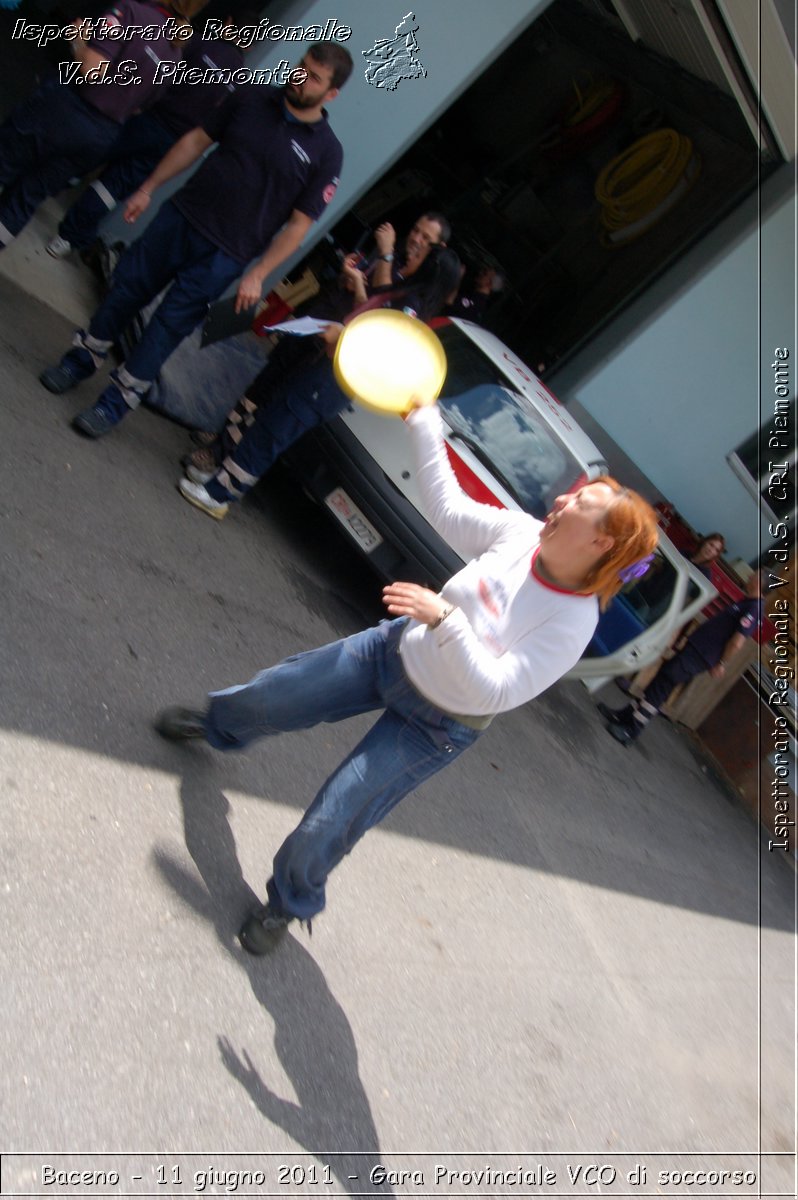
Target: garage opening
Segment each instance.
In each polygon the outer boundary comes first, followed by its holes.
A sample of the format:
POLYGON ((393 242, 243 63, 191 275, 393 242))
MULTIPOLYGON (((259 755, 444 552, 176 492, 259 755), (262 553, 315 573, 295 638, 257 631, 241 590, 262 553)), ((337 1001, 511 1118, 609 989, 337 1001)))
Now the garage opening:
POLYGON ((479 77, 362 198, 333 231, 342 246, 386 219, 403 232, 423 209, 441 210, 453 221, 453 244, 468 265, 466 287, 484 262, 499 268, 506 285, 491 296, 484 323, 543 375, 567 359, 740 202, 781 159, 774 141, 766 135, 760 143, 740 101, 740 82, 729 77, 734 51, 722 28, 709 29, 692 0, 617 0, 557 0, 479 77))

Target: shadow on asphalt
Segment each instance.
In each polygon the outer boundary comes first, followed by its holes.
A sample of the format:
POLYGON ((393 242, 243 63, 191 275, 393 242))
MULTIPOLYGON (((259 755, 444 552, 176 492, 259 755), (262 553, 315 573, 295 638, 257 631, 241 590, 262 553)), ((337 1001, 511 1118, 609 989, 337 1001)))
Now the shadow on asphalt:
MULTIPOLYGON (((6 282, 0 285, 0 433, 6 457, 0 488, 0 642, 3 646, 2 728, 36 739, 174 775, 176 756, 150 730, 155 711, 170 703, 201 703, 204 692, 241 682, 289 654, 373 624, 382 614, 380 582, 319 509, 279 470, 222 524, 185 505, 174 487, 188 439, 176 425, 143 411, 98 445, 76 437, 68 422, 97 384, 87 385, 82 396, 52 397, 37 383, 37 372, 69 343, 68 322, 6 282)), ((577 683, 560 683, 526 707, 500 718, 470 752, 396 808, 385 830, 593 886, 752 925, 792 928, 792 875, 761 854, 760 832, 736 800, 707 773, 682 737, 662 721, 629 751, 610 740, 586 691, 577 683)), ((364 717, 281 739, 224 763, 225 784, 253 795, 267 794, 301 811, 366 729, 364 717)))
POLYGON ((255 998, 274 1023, 274 1050, 298 1097, 298 1102, 281 1098, 262 1077, 256 1064, 257 1052, 237 1048, 224 1035, 217 1038, 220 1056, 227 1070, 248 1093, 263 1116, 311 1154, 324 1150, 319 1162, 329 1164, 343 1191, 391 1196, 391 1189, 368 1184, 370 1171, 380 1161, 378 1139, 370 1105, 359 1076, 357 1047, 347 1017, 331 992, 319 967, 298 939, 289 933, 276 952, 265 958, 252 958, 241 949, 236 937, 237 928, 258 897, 243 879, 228 815, 230 805, 201 762, 189 763, 183 772, 180 793, 186 845, 205 887, 169 856, 156 849, 153 858, 165 881, 187 906, 214 928, 220 945, 245 972, 255 998), (368 1148, 356 1154, 350 1152, 353 1145, 368 1148))

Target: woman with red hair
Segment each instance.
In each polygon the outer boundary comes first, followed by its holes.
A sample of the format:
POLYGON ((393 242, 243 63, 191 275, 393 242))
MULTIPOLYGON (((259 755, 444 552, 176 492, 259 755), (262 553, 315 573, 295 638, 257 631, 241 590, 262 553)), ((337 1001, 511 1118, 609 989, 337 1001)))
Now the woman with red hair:
POLYGON ((438 593, 413 583, 396 582, 384 588, 383 600, 392 619, 342 641, 293 657, 257 675, 250 683, 211 694, 207 711, 170 708, 159 716, 155 729, 171 740, 202 738, 219 750, 241 749, 256 738, 341 720, 368 711, 384 710, 374 726, 322 788, 297 827, 278 850, 267 886, 268 902, 250 914, 238 936, 247 952, 264 955, 276 946, 292 919, 308 920, 324 909, 326 877, 358 839, 409 792, 450 762, 477 739, 494 717, 541 694, 577 662, 594 633, 599 613, 623 584, 644 571, 658 540, 655 514, 640 497, 604 476, 556 500, 544 523, 527 513, 482 505, 463 495, 447 461, 438 408, 433 402, 415 407, 406 420, 414 450, 417 478, 430 522, 467 563, 438 593))

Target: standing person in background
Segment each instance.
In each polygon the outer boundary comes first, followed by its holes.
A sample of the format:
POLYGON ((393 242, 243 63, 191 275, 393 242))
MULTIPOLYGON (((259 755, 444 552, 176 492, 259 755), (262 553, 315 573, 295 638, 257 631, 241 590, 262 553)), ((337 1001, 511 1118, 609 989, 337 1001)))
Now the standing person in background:
POLYGON ((711 581, 711 564, 719 559, 725 551, 726 547, 723 535, 717 532, 713 532, 701 539, 697 548, 689 559, 701 572, 705 577, 711 581))
POLYGON ((412 410, 407 420, 425 511, 433 526, 468 564, 437 593, 415 584, 398 582, 384 588, 383 599, 392 620, 326 647, 293 656, 243 685, 212 693, 206 710, 168 709, 159 716, 155 729, 171 740, 203 739, 219 750, 243 749, 256 739, 370 712, 381 713, 375 725, 322 787, 299 824, 277 851, 267 886, 267 903, 250 914, 238 935, 246 951, 261 956, 276 947, 292 920, 309 920, 325 908, 327 876, 369 828, 377 824, 406 795, 473 744, 495 715, 511 710, 545 691, 576 663, 593 634, 600 611, 621 586, 626 573, 652 552, 657 542, 656 516, 647 504, 606 476, 558 498, 543 524, 527 513, 482 505, 463 495, 448 462, 438 407, 433 403, 412 410))
POLYGON ((105 161, 125 122, 136 112, 149 106, 163 95, 163 85, 155 82, 165 62, 177 64, 182 54, 170 40, 178 25, 187 25, 190 18, 203 8, 208 0, 175 0, 169 5, 144 0, 121 0, 95 22, 83 18, 72 23, 79 36, 68 44, 74 61, 74 73, 64 82, 57 75, 47 79, 32 96, 15 108, 0 128, 0 184, 4 188, 0 201, 0 250, 9 244, 22 230, 43 200, 65 188, 71 179, 87 174, 105 161), (161 28, 161 36, 151 39, 138 32, 128 39, 95 37, 93 31, 120 27, 161 28))
MULTIPOLYGON (((189 76, 167 85, 166 95, 145 112, 138 113, 126 123, 106 159, 106 165, 100 176, 89 185, 65 214, 58 228, 58 234, 47 243, 47 252, 56 259, 87 248, 95 241, 99 224, 122 200, 133 194, 180 137, 200 125, 206 116, 235 90, 235 85, 218 79, 192 83, 189 76)), ((244 52, 236 43, 220 37, 206 38, 196 29, 184 47, 185 72, 234 72, 244 65, 244 52)), ((257 23, 257 13, 253 10, 236 16, 237 24, 257 23)), ((224 19, 223 28, 233 25, 232 15, 224 19)))
POLYGON ((132 223, 150 206, 152 192, 199 160, 216 141, 217 148, 173 198, 165 202, 150 226, 119 260, 108 295, 93 316, 87 332, 77 330, 71 350, 39 377, 44 387, 61 394, 94 374, 131 319, 165 288, 169 287, 125 364, 116 369, 96 404, 73 419, 75 430, 94 439, 106 434, 136 408, 149 390, 165 360, 206 315, 208 306, 239 276, 236 312, 256 305, 264 282, 296 249, 335 193, 342 164, 342 148, 329 125, 324 105, 335 98, 352 71, 351 55, 337 42, 312 43, 287 87, 255 86, 239 89, 197 128, 182 136, 128 202, 124 217, 132 223))
MULTIPOLYGON (((239 410, 249 401, 255 415, 243 430, 234 425, 222 447, 223 457, 219 465, 204 473, 189 463, 178 487, 185 500, 217 520, 225 517, 232 502, 240 501, 284 452, 308 430, 336 416, 349 402, 336 381, 331 360, 344 324, 331 322, 316 342, 315 355, 300 368, 283 373, 277 381, 266 368, 250 387, 239 410)), ((460 263, 453 251, 433 246, 422 267, 398 288, 375 289, 375 294, 367 299, 365 278, 347 261, 343 272, 349 277, 355 306, 349 318, 365 307, 402 308, 427 321, 439 311, 458 276, 460 263)))
POLYGON ((597 705, 599 712, 608 721, 607 730, 615 740, 627 746, 641 735, 648 724, 656 717, 676 686, 685 684, 700 673, 707 672, 715 679, 723 678, 727 666, 748 638, 756 632, 762 620, 762 570, 755 570, 747 581, 744 598, 727 606, 719 613, 699 625, 690 636, 677 642, 675 655, 665 660, 639 699, 635 699, 623 709, 615 710, 601 702, 597 705))

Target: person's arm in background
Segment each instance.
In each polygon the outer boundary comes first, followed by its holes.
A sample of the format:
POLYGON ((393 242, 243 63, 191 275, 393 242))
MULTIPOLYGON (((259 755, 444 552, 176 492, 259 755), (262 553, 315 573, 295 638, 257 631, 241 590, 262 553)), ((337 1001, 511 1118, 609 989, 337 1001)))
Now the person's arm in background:
POLYGON ((349 256, 344 261, 342 268, 342 272, 352 285, 353 304, 357 305, 365 303, 368 299, 368 295, 365 276, 362 271, 356 268, 351 260, 353 256, 349 256))
POLYGON ((747 639, 745 634, 740 632, 735 632, 726 644, 719 661, 715 666, 711 667, 709 673, 713 678, 718 679, 723 677, 725 673, 725 669, 728 664, 742 647, 747 639))
POLYGON ((392 276, 393 256, 395 251, 396 235, 393 226, 386 222, 378 227, 374 236, 379 256, 371 276, 372 287, 380 287, 389 286, 392 282, 392 276), (387 255, 390 261, 385 261, 387 255))
POLYGON ((71 22, 71 27, 78 29, 78 35, 70 44, 71 52, 75 60, 81 64, 84 74, 90 71, 95 72, 95 77, 98 81, 103 79, 111 61, 88 44, 93 36, 92 25, 88 18, 81 18, 71 22))

